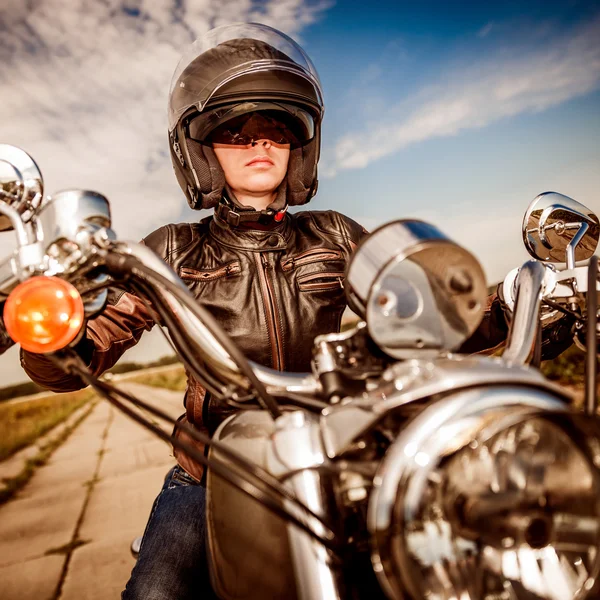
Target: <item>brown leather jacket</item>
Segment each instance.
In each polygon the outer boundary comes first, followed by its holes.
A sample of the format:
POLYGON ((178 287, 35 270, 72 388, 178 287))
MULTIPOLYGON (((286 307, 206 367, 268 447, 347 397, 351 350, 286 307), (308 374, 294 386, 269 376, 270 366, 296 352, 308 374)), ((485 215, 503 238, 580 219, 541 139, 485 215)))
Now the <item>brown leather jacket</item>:
MULTIPOLYGON (((345 267, 356 245, 367 232, 355 221, 335 211, 307 211, 287 215, 282 222, 268 230, 228 225, 217 216, 205 218, 199 223, 172 224, 159 228, 143 241, 168 263, 187 284, 196 297, 216 318, 248 358, 278 370, 309 371, 314 336, 339 330, 346 303, 343 282, 345 267)), ((88 322, 86 334, 88 348, 85 352, 92 371, 97 375, 114 365, 123 353, 138 342, 144 330, 150 330, 154 323, 143 303, 131 293, 122 293, 97 317, 88 322)), ((55 391, 66 391, 85 387, 80 378, 63 373, 44 356, 21 351, 21 363, 28 374, 36 383, 55 391)), ((506 328, 500 307, 492 297, 482 325, 465 347, 465 351, 478 351, 495 346, 506 337, 506 328)), ((189 377, 185 398, 185 418, 199 428, 212 431, 217 423, 211 423, 211 412, 204 403, 205 391, 194 378, 189 377)), ((176 451, 176 456, 182 467, 199 480, 203 470, 176 451)))

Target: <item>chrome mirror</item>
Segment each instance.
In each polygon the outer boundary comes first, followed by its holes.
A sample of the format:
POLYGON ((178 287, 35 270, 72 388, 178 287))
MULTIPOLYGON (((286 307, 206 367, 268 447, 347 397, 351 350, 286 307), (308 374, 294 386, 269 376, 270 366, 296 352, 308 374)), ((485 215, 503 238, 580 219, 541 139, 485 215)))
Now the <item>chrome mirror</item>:
POLYGON ((74 243, 82 229, 110 228, 111 222, 109 201, 102 195, 93 191, 79 190, 64 190, 50 197, 39 211, 37 217, 42 237, 42 242, 46 250, 51 245, 64 240, 74 243))
POLYGON ((415 352, 435 356, 441 350, 455 350, 473 333, 482 319, 487 293, 484 274, 477 260, 466 250, 455 244, 433 226, 415 219, 390 223, 375 231, 359 245, 348 266, 346 288, 350 308, 366 321, 370 335, 377 345, 390 356, 399 359, 414 358, 415 352))
POLYGON ((95 234, 102 229, 114 240, 114 234, 110 229, 111 222, 109 202, 103 195, 92 191, 82 190, 64 190, 46 200, 36 216, 38 228, 38 240, 49 260, 49 268, 56 272, 66 273, 80 268, 83 259, 90 256, 89 251, 93 247, 95 234))
POLYGON ((600 221, 594 213, 583 205, 568 197, 554 192, 546 192, 536 197, 526 211, 522 228, 524 244, 531 256, 538 260, 556 263, 567 263, 567 268, 574 268, 575 262, 589 259, 595 253, 600 237, 600 221))
MULTIPOLYGON (((37 165, 29 154, 17 147, 0 143, 0 202, 7 204, 21 216, 21 220, 27 221, 30 216, 25 213, 34 211, 39 205, 43 196, 43 178, 37 165)), ((13 223, 7 214, 0 214, 0 231, 5 231, 13 229, 13 223)))

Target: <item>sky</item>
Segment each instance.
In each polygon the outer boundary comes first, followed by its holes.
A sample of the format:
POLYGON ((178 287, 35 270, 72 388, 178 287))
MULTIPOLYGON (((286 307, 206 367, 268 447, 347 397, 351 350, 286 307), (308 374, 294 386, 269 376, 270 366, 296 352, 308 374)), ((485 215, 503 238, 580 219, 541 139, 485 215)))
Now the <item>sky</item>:
MULTIPOLYGON (((167 143, 167 98, 170 80, 179 57, 194 40, 213 27, 234 22, 261 22, 282 30, 303 45, 319 72, 325 98, 319 193, 307 208, 339 210, 371 229, 390 220, 413 217, 429 221, 477 256, 492 283, 528 259, 521 240, 521 221, 528 204, 539 193, 552 190, 572 197, 600 214, 600 2, 539 0, 494 2, 394 1, 362 2, 350 0, 4 0, 0 6, 0 142, 24 147, 36 160, 44 176, 47 194, 66 188, 85 188, 99 191, 110 199, 114 229, 120 238, 137 240, 164 223, 198 220, 208 213, 190 211, 172 172, 167 143)), ((157 332, 151 333, 124 360, 150 360, 169 351, 157 332)), ((0 358, 0 386, 26 379, 13 348, 0 358)), ((0 256, 6 256, 14 246, 13 233, 0 233, 0 256)))

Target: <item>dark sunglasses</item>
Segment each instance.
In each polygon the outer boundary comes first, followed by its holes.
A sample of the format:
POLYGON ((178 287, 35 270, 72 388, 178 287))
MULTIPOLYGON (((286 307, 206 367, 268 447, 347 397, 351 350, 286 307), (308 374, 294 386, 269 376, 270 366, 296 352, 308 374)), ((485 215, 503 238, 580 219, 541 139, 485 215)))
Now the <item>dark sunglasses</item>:
POLYGON ((258 140, 267 139, 277 144, 289 144, 293 146, 301 145, 314 137, 315 127, 313 118, 308 112, 292 105, 267 103, 247 103, 243 105, 219 109, 199 115, 191 119, 187 126, 189 137, 199 142, 211 144, 215 143, 233 145, 249 145, 258 140), (260 110, 246 110, 249 108, 257 108, 260 110), (242 109, 244 113, 239 114, 242 109))
POLYGON ((252 113, 231 120, 211 132, 206 140, 210 143, 214 143, 234 145, 249 145, 258 140, 269 140, 276 144, 298 144, 298 136, 287 124, 259 113, 252 113))

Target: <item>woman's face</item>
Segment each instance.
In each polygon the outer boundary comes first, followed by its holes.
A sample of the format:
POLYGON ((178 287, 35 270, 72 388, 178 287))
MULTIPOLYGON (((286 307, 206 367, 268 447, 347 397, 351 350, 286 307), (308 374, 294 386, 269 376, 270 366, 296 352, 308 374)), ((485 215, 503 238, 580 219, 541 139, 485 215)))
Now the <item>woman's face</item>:
POLYGON ((234 145, 218 143, 212 144, 216 156, 224 172, 226 181, 236 195, 240 193, 244 195, 264 195, 274 192, 281 183, 286 175, 290 152, 290 144, 279 144, 266 139, 255 141, 248 145, 234 145))

